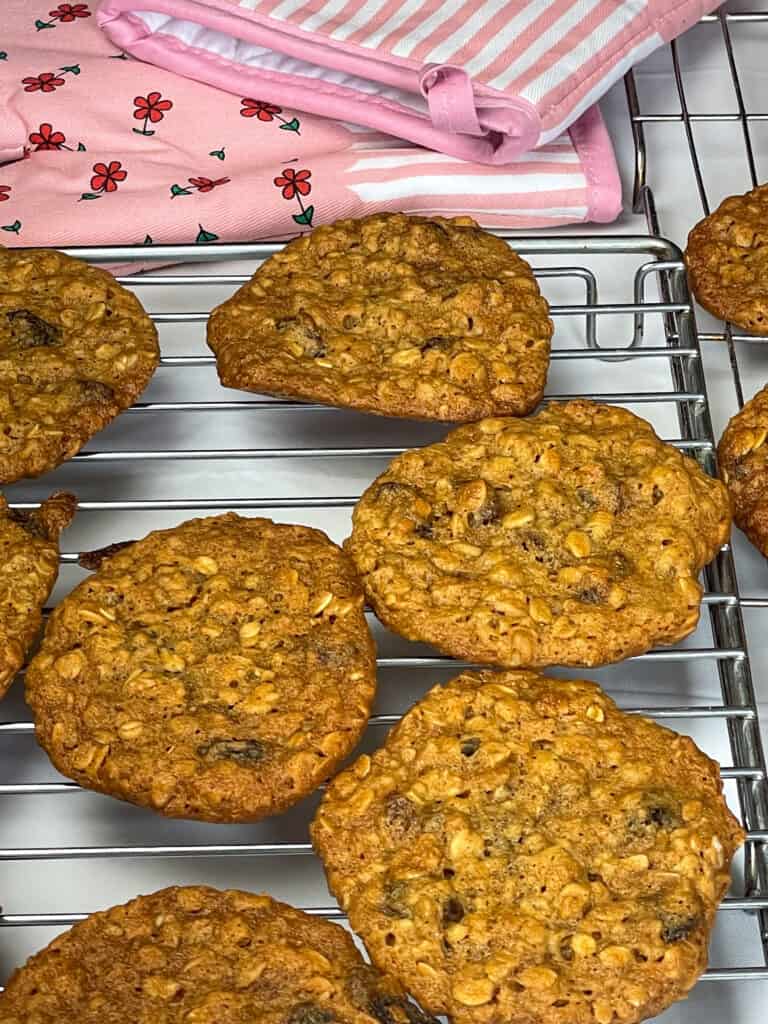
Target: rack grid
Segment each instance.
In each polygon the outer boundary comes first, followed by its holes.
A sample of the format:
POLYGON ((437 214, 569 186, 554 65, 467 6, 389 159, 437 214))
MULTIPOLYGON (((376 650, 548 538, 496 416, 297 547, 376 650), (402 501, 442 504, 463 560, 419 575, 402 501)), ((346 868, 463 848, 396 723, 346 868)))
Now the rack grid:
MULTIPOLYGON (((163 514, 169 523, 213 510, 264 510, 300 520, 328 514, 346 519, 361 489, 359 465, 368 480, 408 444, 423 443, 422 430, 407 438, 383 421, 365 428, 366 443, 338 445, 339 435, 348 443, 351 421, 335 409, 231 392, 207 397, 216 384, 212 356, 178 349, 177 337, 165 332, 201 331, 211 304, 204 301, 208 288, 230 292, 250 276, 250 272, 198 274, 194 265, 218 260, 262 261, 280 246, 273 244, 219 244, 206 246, 90 247, 66 251, 98 264, 183 263, 184 271, 121 278, 153 309, 154 294, 170 295, 172 309, 152 312, 161 334, 162 360, 156 379, 173 374, 177 390, 137 403, 121 420, 124 440, 146 419, 157 426, 150 435, 160 443, 143 448, 118 445, 84 450, 65 469, 86 483, 114 479, 125 470, 162 468, 169 475, 184 466, 205 470, 214 483, 219 469, 235 462, 267 476, 270 466, 300 473, 313 463, 334 467, 331 481, 350 479, 348 493, 294 493, 283 484, 273 492, 244 497, 202 494, 176 497, 85 496, 79 511, 104 532, 104 542, 126 539, 109 531, 115 516, 163 514), (278 443, 185 446, 182 440, 208 434, 189 425, 207 417, 235 417, 248 424, 248 439, 267 422, 262 434, 278 443), (203 397, 190 397, 185 381, 207 374, 203 397)), ((715 473, 715 448, 700 348, 680 249, 663 238, 650 178, 644 125, 659 120, 677 120, 684 125, 703 210, 710 211, 692 126, 699 119, 741 121, 753 184, 758 180, 750 134, 752 122, 768 118, 745 107, 730 35, 731 21, 750 20, 768 37, 768 13, 719 13, 703 20, 721 36, 740 106, 737 115, 690 112, 686 101, 684 69, 675 43, 671 46, 680 113, 643 113, 632 73, 625 80, 636 158, 635 210, 646 215, 648 235, 514 236, 514 248, 530 260, 552 307, 557 329, 552 376, 556 378, 544 400, 561 401, 584 391, 577 382, 590 379, 589 397, 635 408, 707 471, 715 473), (621 301, 600 301, 618 286, 621 301), (602 344, 609 333, 623 344, 602 344)), ((768 783, 741 609, 768 606, 768 599, 740 597, 730 544, 724 546, 702 576, 705 587, 703 621, 690 646, 655 650, 630 661, 687 671, 704 666, 718 681, 721 699, 627 708, 685 729, 701 721, 720 723, 727 733, 730 762, 721 771, 747 833, 740 892, 725 899, 720 915, 746 914, 754 924, 761 960, 708 969, 706 981, 768 980, 768 783)), ((189 842, 182 822, 173 824, 179 841, 151 841, 150 815, 135 817, 139 830, 135 844, 60 844, 55 817, 46 826, 50 841, 38 846, 10 845, 8 823, 13 823, 13 801, 69 796, 61 815, 90 795, 69 781, 3 781, 0 787, 4 825, 0 845, 0 864, 26 864, 31 874, 43 863, 164 859, 180 864, 189 858, 302 859, 313 855, 304 833, 300 841, 277 841, 254 825, 252 842, 189 842)), ((379 670, 418 678, 417 692, 465 664, 394 643, 379 631, 379 670)), ((13 891, 5 892, 0 929, 62 929, 97 907, 77 907, 66 913, 14 906, 13 891)), ((21 705, 5 702, 14 718, 0 722, 0 753, 7 742, 34 743, 32 726, 21 705)), ((701 335, 727 343, 739 402, 743 402, 737 344, 753 340, 726 327, 721 335, 701 335)), ((7 493, 13 508, 35 508, 47 479, 40 484, 18 484, 7 493)), ((376 743, 404 708, 373 715, 368 740, 376 743)), ((79 551, 62 553, 62 575, 74 583, 79 551)), ((342 920, 339 909, 322 901, 304 908, 312 913, 342 920)))

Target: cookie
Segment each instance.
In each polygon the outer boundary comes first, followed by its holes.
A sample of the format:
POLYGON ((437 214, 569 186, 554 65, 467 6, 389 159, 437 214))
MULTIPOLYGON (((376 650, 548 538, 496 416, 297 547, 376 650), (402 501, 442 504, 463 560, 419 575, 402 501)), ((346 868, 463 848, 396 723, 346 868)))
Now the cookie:
POLYGON ((42 609, 57 579, 59 562, 59 534, 69 524, 74 514, 77 499, 71 494, 57 491, 34 511, 9 510, 6 499, 0 494, 0 699, 6 694, 16 674, 23 665, 27 654, 39 631, 42 621, 42 609))
POLYGON ((228 513, 159 531, 104 558, 99 569, 62 601, 49 620, 41 649, 26 672, 27 698, 35 720, 36 736, 58 770, 83 786, 152 808, 168 816, 220 822, 254 821, 290 807, 328 778, 355 746, 366 725, 375 691, 375 648, 366 622, 361 586, 347 557, 321 531, 228 513))
POLYGON ((721 475, 727 486, 733 505, 734 521, 759 551, 768 558, 768 446, 765 441, 768 434, 768 386, 759 391, 729 422, 718 445, 718 458, 721 475))
POLYGON ((117 283, 110 273, 53 250, 15 250, 0 248, 0 475, 0 483, 36 476, 74 456, 88 439, 134 402, 149 381, 160 359, 156 329, 134 295, 117 283))
POLYGON ((685 256, 691 287, 700 304, 713 315, 758 335, 768 335, 768 185, 762 185, 743 195, 731 196, 724 200, 716 211, 697 224, 689 234, 685 256))
POLYGON ((399 455, 363 495, 354 511, 352 536, 345 544, 359 571, 369 600, 381 622, 406 638, 426 642, 454 657, 507 666, 604 665, 680 639, 696 628, 702 591, 696 576, 730 534, 729 504, 723 484, 705 475, 695 461, 659 439, 650 424, 625 410, 583 400, 554 405, 527 419, 490 419, 458 428, 439 443, 399 455))
POLYGON ((469 217, 446 219, 380 213, 358 220, 343 220, 296 239, 262 265, 251 281, 211 314, 207 340, 216 356, 220 379, 224 386, 341 406, 386 415, 420 419, 466 421, 493 414, 523 415, 541 400, 547 374, 552 324, 531 269, 504 241, 485 232, 469 217))
POLYGON ((409 1001, 399 984, 365 963, 344 928, 263 896, 234 890, 221 891, 203 886, 171 887, 92 915, 59 936, 14 973, 0 999, 0 1024, 64 1024, 232 1024, 250 1022, 273 1024, 437 1024, 409 1001))
POLYGON ((730 860, 745 836, 724 802, 717 766, 688 739, 641 717, 625 714, 592 682, 550 679, 531 671, 467 673, 431 691, 409 711, 372 757, 363 756, 329 785, 312 826, 312 840, 324 862, 330 887, 377 967, 398 979, 429 1013, 446 1014, 454 1024, 618 1024, 632 1024, 657 1013, 688 992, 706 965, 708 939, 718 903, 728 887, 730 860))

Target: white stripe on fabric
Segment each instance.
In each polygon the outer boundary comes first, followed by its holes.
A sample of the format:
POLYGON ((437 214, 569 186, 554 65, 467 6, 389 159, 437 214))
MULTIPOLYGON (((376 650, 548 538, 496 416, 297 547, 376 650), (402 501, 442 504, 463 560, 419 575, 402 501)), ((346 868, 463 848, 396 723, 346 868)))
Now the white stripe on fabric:
MULTIPOLYGON (((543 132, 538 143, 543 145, 559 137, 582 114, 603 95, 609 85, 617 81, 635 64, 642 60, 655 50, 664 44, 662 37, 654 33, 631 50, 618 62, 611 68, 606 84, 606 78, 601 78, 597 85, 580 99, 573 109, 569 110, 566 119, 556 126, 543 132)), ((525 89, 521 95, 525 96, 525 89)))
POLYGON ((347 185, 364 201, 384 201, 408 196, 469 195, 479 196, 486 195, 530 194, 548 190, 559 191, 586 188, 586 178, 582 173, 571 175, 547 174, 526 176, 514 175, 492 175, 485 177, 475 175, 429 176, 419 176, 384 182, 364 182, 347 185))
POLYGON ((268 15, 277 20, 284 20, 294 13, 302 8, 306 4, 307 0, 285 0, 268 15))
POLYGON ((601 23, 573 49, 558 60, 547 66, 541 74, 525 86, 524 91, 527 98, 535 103, 543 96, 575 74, 593 56, 602 52, 630 21, 647 9, 646 0, 636 0, 624 4, 601 23))
POLYGON ((346 39, 361 27, 365 26, 366 22, 379 12, 383 6, 387 3, 387 0, 367 0, 363 7, 353 13, 353 17, 344 24, 336 28, 330 35, 331 38, 342 41, 346 39))
POLYGON ((256 10, 255 9, 260 0, 239 0, 239 6, 252 10, 256 10))
MULTIPOLYGON (((454 157, 440 153, 428 152, 413 154, 361 159, 349 171, 358 171, 394 168, 414 164, 444 164, 451 163, 457 166, 461 166, 463 162, 454 157)), ((582 162, 574 149, 561 153, 547 153, 531 152, 516 159, 513 165, 519 165, 544 162, 578 166, 582 162)))
POLYGON ((600 4, 603 0, 578 0, 575 4, 571 7, 551 26, 514 62, 500 74, 486 84, 493 88, 503 89, 510 83, 530 69, 544 54, 557 45, 560 40, 600 4))
MULTIPOLYGON (((348 0, 328 0, 321 9, 307 17, 300 26, 303 30, 310 31, 316 31, 343 9, 348 0)), ((271 17, 275 16, 274 11, 271 17)))
POLYGON ((360 45, 367 48, 376 48, 382 40, 394 30, 411 15, 419 11, 424 5, 427 0, 404 0, 399 9, 389 17, 385 23, 368 36, 361 40, 360 45))
POLYGON ((457 165, 461 162, 454 157, 434 152, 425 151, 406 155, 367 158, 359 160, 347 171, 354 172, 368 170, 391 169, 416 164, 453 164, 457 165))
MULTIPOLYGON (((474 75, 486 67, 525 29, 538 17, 541 12, 551 5, 551 0, 535 0, 525 4, 521 11, 510 19, 499 33, 473 57, 462 65, 469 75, 474 75)), ((463 25, 431 51, 428 59, 433 62, 448 62, 499 10, 498 0, 487 2, 463 25)))
MULTIPOLYGON (((428 17, 420 22, 405 36, 400 39, 392 48, 392 54, 401 57, 408 57, 412 51, 448 18, 457 13, 455 4, 442 4, 442 5, 428 17)), ((465 38, 469 38, 470 31, 468 27, 465 38)))
POLYGON ((440 213, 473 214, 496 214, 516 217, 527 216, 539 218, 548 217, 571 217, 584 219, 587 215, 589 209, 585 206, 561 207, 550 207, 539 209, 531 209, 515 207, 500 208, 480 207, 476 208, 463 206, 454 209, 440 206, 440 213))

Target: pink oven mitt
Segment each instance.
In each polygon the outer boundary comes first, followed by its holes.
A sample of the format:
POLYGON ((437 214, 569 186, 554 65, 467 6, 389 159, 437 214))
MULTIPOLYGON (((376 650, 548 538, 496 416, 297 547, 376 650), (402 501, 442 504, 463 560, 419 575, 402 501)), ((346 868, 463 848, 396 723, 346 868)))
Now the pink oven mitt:
POLYGON ((722 0, 102 0, 98 19, 115 43, 142 59, 238 94, 244 87, 274 103, 357 122, 462 159, 492 164, 509 164, 526 151, 556 139, 629 68, 712 10, 722 0))
POLYGON ((92 4, 4 0, 0 54, 0 244, 37 245, 192 243, 287 238, 320 223, 383 209, 446 214, 470 213, 486 226, 526 228, 614 218, 620 210, 620 187, 610 143, 596 107, 590 110, 566 134, 502 169, 466 162, 346 123, 300 113, 245 90, 237 96, 126 57, 97 27, 92 4))

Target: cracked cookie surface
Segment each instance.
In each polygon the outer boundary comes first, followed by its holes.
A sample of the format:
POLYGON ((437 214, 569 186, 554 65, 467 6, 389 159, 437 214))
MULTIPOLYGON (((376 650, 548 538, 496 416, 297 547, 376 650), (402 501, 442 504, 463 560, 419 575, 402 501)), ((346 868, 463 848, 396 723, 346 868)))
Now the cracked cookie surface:
POLYGON ((377 967, 399 979, 429 1013, 447 1014, 454 1024, 550 1024, 634 1024, 687 994, 706 964, 708 938, 719 901, 727 890, 731 857, 745 836, 724 802, 718 768, 692 741, 639 716, 626 714, 593 682, 547 678, 533 671, 467 673, 430 691, 389 734, 383 748, 358 760, 330 783, 310 831, 325 866, 329 884, 377 967))
POLYGON ((216 356, 220 379, 225 386, 319 402, 386 415, 412 418, 463 421, 493 414, 523 415, 539 404, 548 368, 552 322, 530 267, 501 240, 480 229, 471 218, 426 218, 384 213, 323 226, 294 241, 265 262, 251 281, 211 314, 207 339, 216 356))
POLYGON ((453 430, 442 442, 399 455, 365 492, 353 512, 353 530, 345 545, 360 572, 367 597, 381 622, 406 638, 426 642, 454 657, 507 666, 601 665, 641 653, 657 643, 672 644, 693 631, 698 620, 701 592, 696 576, 729 535, 730 507, 723 483, 706 476, 697 463, 658 438, 649 424, 626 410, 581 400, 549 406, 534 417, 485 420, 453 430))
POLYGON ((149 381, 159 361, 157 333, 152 322, 134 295, 118 284, 110 273, 53 250, 16 251, 0 247, 0 483, 39 475, 75 455, 86 441, 134 402, 149 381))
POLYGON ((260 895, 233 890, 220 891, 206 886, 172 887, 92 915, 58 937, 14 974, 0 997, 0 1024, 60 1024, 64 1021, 91 1024, 271 1024, 438 1024, 409 1001, 400 985, 364 962, 349 934, 342 927, 260 895))
POLYGON ((42 625, 42 609, 57 579, 59 564, 59 534, 70 522, 75 512, 76 500, 72 494, 57 491, 32 512, 10 509, 5 498, 0 494, 0 699, 7 693, 42 625))
POLYGON ((325 780, 355 746, 366 725, 375 690, 375 648, 364 616, 363 593, 350 561, 321 531, 228 513, 155 532, 105 558, 99 569, 60 603, 49 620, 41 649, 26 672, 27 700, 34 714, 37 738, 59 771, 83 785, 177 817, 226 822, 257 820, 291 806, 325 780))
POLYGON ((730 196, 711 214, 696 225, 689 234, 685 257, 692 289, 700 304, 715 316, 759 335, 768 335, 768 183, 742 195, 730 196))
POLYGON ((765 441, 768 436, 768 387, 764 387, 730 420, 718 444, 718 459, 722 478, 725 482, 732 500, 735 523, 763 555, 768 557, 768 446, 765 441))

